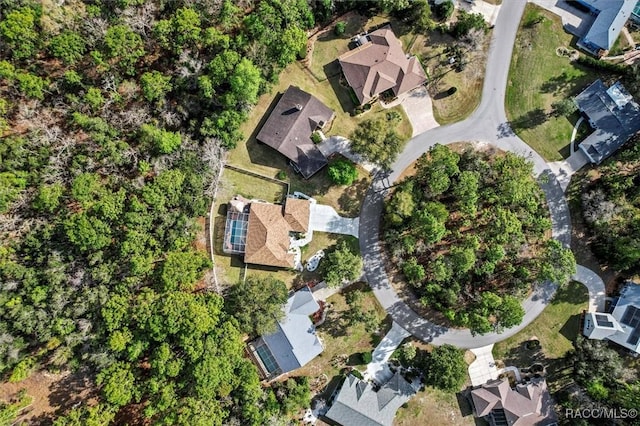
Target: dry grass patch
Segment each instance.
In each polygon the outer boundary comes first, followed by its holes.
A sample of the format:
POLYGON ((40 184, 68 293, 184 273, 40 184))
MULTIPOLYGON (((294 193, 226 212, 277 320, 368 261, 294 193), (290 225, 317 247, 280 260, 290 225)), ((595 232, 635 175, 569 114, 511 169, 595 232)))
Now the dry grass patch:
POLYGON ((477 50, 470 50, 465 54, 468 65, 461 71, 456 71, 454 65, 448 63, 450 55, 445 52, 446 47, 455 44, 456 40, 450 35, 433 31, 426 35, 418 35, 413 42, 410 52, 419 57, 430 79, 429 92, 433 100, 434 117, 441 125, 464 120, 476 109, 480 102, 488 49, 490 41, 490 34, 487 34, 479 45, 477 50), (447 95, 447 89, 454 87, 458 90, 452 95, 447 95))

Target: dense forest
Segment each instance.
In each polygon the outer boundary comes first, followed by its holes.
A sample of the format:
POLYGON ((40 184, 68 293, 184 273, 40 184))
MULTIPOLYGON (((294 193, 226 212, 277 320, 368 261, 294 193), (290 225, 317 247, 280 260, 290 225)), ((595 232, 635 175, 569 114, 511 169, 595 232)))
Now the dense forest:
POLYGON ((224 301, 202 276, 211 265, 208 256, 195 248, 196 218, 206 214, 223 154, 242 139, 239 128, 259 95, 278 79, 280 70, 306 52, 307 31, 333 14, 354 7, 354 3, 317 2, 312 9, 306 0, 220 1, 73 0, 65 1, 0 0, 0 291, 0 372, 5 380, 20 381, 36 369, 84 371, 100 387, 102 398, 97 408, 79 407, 56 420, 56 424, 104 424, 117 417, 119 407, 136 404, 136 414, 158 424, 260 424, 291 411, 291 402, 309 397, 295 382, 277 392, 262 389, 254 366, 243 356, 242 334, 236 319, 225 310, 224 301))
POLYGON ((628 148, 620 152, 603 163, 598 169, 596 174, 589 174, 585 180, 581 199, 583 216, 595 238, 592 247, 594 252, 602 262, 628 274, 638 273, 640 269, 640 144, 637 137, 628 143, 628 148))
POLYGON ((384 238, 394 264, 398 266, 424 306, 441 311, 453 324, 470 328, 473 332, 484 333, 519 324, 525 314, 520 302, 537 282, 548 280, 563 284, 575 270, 575 262, 571 252, 549 237, 551 224, 542 191, 533 177, 533 166, 523 158, 511 153, 490 154, 467 146, 460 154, 446 146, 436 144, 416 162, 414 175, 405 179, 397 186, 385 205, 384 238))

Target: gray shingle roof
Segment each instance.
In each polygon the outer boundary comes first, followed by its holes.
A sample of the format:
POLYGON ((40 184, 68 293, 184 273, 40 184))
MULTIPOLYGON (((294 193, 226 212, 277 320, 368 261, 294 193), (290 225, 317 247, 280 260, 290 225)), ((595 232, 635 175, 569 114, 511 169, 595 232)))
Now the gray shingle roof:
POLYGON ((311 134, 319 127, 321 128, 333 118, 333 111, 312 95, 295 86, 289 86, 280 99, 267 120, 256 137, 257 140, 270 146, 294 162, 304 177, 309 178, 327 164, 327 160, 310 138, 311 134))
POLYGON ((588 32, 583 38, 586 42, 597 46, 605 50, 609 50, 613 45, 624 25, 631 15, 637 0, 582 0, 580 1, 599 12, 588 32))
POLYGON ((342 386, 331 407, 325 416, 329 419, 344 426, 391 426, 397 410, 402 405, 415 393, 410 384, 397 371, 392 378, 376 392, 370 383, 361 380, 352 375, 348 376, 342 386))
POLYGON ((607 89, 601 80, 597 80, 575 98, 576 103, 581 112, 586 115, 595 131, 580 144, 580 149, 584 151, 593 162, 598 164, 615 152, 632 136, 640 130, 640 107, 622 85, 618 82, 607 89))

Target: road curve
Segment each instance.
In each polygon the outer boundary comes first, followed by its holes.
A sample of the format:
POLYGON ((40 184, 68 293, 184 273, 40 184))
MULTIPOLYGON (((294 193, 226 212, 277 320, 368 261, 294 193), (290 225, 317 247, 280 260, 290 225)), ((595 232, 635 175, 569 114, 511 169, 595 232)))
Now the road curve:
POLYGON ((526 4, 524 0, 503 2, 493 32, 488 57, 481 103, 472 115, 464 121, 432 129, 411 139, 393 165, 390 173, 376 176, 364 199, 361 210, 359 240, 367 279, 380 303, 396 322, 417 338, 437 345, 450 344, 462 348, 472 348, 488 345, 507 338, 521 330, 538 316, 553 297, 557 286, 552 283, 541 284, 523 304, 525 315, 522 324, 499 333, 491 333, 473 336, 468 329, 453 329, 432 323, 421 317, 406 304, 396 293, 389 281, 385 270, 383 249, 379 240, 380 222, 385 194, 406 168, 421 155, 436 143, 445 144, 462 141, 489 143, 499 148, 525 157, 533 163, 535 174, 546 197, 552 223, 552 235, 568 248, 571 236, 569 210, 560 185, 542 157, 519 138, 511 129, 507 120, 504 105, 510 62, 519 23, 526 4))

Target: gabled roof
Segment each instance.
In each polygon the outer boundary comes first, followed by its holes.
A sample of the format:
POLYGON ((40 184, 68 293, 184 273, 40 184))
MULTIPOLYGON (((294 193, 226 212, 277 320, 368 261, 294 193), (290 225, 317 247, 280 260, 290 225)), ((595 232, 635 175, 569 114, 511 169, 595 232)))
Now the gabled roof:
POLYGON ((293 198, 288 198, 286 201, 284 211, 284 217, 294 232, 305 232, 309 230, 310 210, 310 200, 293 198))
POLYGON ((623 288, 620 294, 619 298, 611 315, 617 320, 622 329, 614 334, 607 337, 610 340, 637 353, 640 353, 640 285, 629 281, 623 288))
POLYGON ((486 417, 491 424, 494 417, 505 417, 508 425, 517 426, 539 426, 552 424, 556 422, 557 418, 551 407, 550 397, 544 379, 532 379, 529 383, 517 385, 515 389, 511 388, 508 379, 490 381, 478 388, 472 390, 471 395, 477 417, 486 417))
POLYGON ((597 80, 575 97, 576 105, 588 118, 595 131, 584 140, 579 146, 593 162, 598 164, 615 152, 632 136, 640 130, 640 107, 622 85, 618 81, 608 89, 601 80, 597 80))
POLYGON ((392 378, 376 392, 370 383, 361 380, 352 375, 348 375, 326 416, 329 419, 344 426, 392 426, 397 409, 415 393, 410 384, 397 371, 392 378))
POLYGON ((278 324, 278 329, 273 333, 262 337, 273 357, 283 373, 297 369, 309 362, 323 351, 323 346, 316 334, 314 326, 309 317, 321 308, 313 296, 309 288, 305 287, 290 296, 285 307, 285 316, 278 324))
POLYGON ((395 95, 399 95, 418 86, 426 81, 426 76, 417 58, 407 56, 404 52, 401 44, 389 26, 374 31, 361 39, 365 44, 341 55, 338 59, 346 79, 354 91, 361 104, 366 103, 379 94, 387 90, 392 89, 395 95))
POLYGON ((276 204, 257 202, 251 202, 249 210, 244 259, 246 263, 280 267, 294 267, 294 253, 289 253, 290 243, 290 232, 308 232, 310 212, 310 201, 293 198, 287 198, 284 206, 276 204))
POLYGON ((257 140, 270 146, 294 162, 305 179, 310 177, 327 164, 327 160, 310 138, 312 134, 317 128, 321 128, 333 118, 333 111, 312 95, 295 86, 289 86, 276 105, 274 109, 256 137, 257 140))
POLYGON ((580 1, 598 12, 597 16, 586 35, 582 38, 587 42, 597 46, 605 50, 610 50, 627 20, 630 18, 637 0, 582 0, 580 1))

